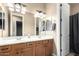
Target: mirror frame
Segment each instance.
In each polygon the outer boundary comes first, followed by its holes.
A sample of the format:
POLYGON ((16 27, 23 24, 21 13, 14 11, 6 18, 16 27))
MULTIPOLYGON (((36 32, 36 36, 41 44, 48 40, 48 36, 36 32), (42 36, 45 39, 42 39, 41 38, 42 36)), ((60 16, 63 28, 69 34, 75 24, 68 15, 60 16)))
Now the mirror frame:
MULTIPOLYGON (((13 21, 12 21, 13 20, 13 16, 18 16, 18 17, 22 17, 22 23, 23 23, 23 25, 22 25, 22 36, 24 36, 24 15, 19 13, 15 13, 15 12, 10 12, 10 16, 11 18, 10 18, 10 36, 16 36, 16 35, 13 35, 13 21)), ((16 27, 16 26, 15 26, 16 27)), ((16 28, 15 29, 16 29, 16 28)))

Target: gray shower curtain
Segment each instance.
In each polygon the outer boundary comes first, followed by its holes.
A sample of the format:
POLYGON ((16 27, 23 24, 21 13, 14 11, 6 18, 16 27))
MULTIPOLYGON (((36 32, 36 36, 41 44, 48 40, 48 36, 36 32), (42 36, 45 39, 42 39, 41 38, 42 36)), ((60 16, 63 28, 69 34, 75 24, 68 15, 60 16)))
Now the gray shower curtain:
POLYGON ((79 53, 79 13, 76 14, 71 16, 70 17, 70 51, 72 51, 76 53, 79 53))

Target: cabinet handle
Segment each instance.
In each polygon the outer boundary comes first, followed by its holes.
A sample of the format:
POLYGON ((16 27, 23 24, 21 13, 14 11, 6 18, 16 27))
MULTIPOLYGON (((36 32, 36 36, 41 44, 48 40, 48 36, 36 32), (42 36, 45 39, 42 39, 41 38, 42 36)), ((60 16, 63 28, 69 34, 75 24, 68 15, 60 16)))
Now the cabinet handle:
POLYGON ((16 52, 16 54, 19 54, 19 52, 16 52))
POLYGON ((32 43, 27 43, 27 45, 32 45, 32 43))
POLYGON ((4 49, 0 49, 3 50, 7 50, 9 48, 2 48, 4 49))
POLYGON ((48 42, 50 41, 49 39, 48 42))
POLYGON ((33 44, 28 44, 31 45, 33 44))
POLYGON ((40 42, 37 42, 37 44, 40 44, 40 42))

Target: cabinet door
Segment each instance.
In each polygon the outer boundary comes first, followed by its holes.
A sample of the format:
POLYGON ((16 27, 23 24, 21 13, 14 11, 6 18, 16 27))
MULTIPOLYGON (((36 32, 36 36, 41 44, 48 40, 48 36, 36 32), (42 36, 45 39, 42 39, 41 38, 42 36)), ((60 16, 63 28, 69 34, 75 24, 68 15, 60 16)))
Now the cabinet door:
POLYGON ((45 50, 45 54, 46 56, 50 56, 50 50, 49 45, 46 45, 45 50))
POLYGON ((40 45, 36 47, 35 54, 37 56, 45 56, 45 47, 42 45, 40 45))
POLYGON ((21 56, 21 55, 20 51, 16 51, 16 49, 13 54, 15 56, 21 56))
POLYGON ((47 56, 51 56, 53 52, 53 41, 51 40, 45 40, 47 41, 43 41, 43 42, 45 49, 45 55, 47 56))
POLYGON ((33 47, 30 47, 25 49, 21 51, 20 50, 20 54, 24 56, 33 56, 33 47))
POLYGON ((13 55, 18 56, 22 55, 21 54, 21 52, 24 48, 25 49, 26 44, 25 43, 22 43, 18 44, 12 45, 13 50, 12 48, 13 51, 13 55))
POLYGON ((11 53, 12 49, 13 48, 9 45, 5 46, 0 46, 0 56, 6 56, 13 55, 11 53))
POLYGON ((53 51, 53 40, 49 40, 49 45, 48 43, 49 47, 48 46, 49 49, 49 54, 52 55, 53 51))
POLYGON ((26 48, 21 50, 20 53, 21 55, 26 56, 33 56, 34 54, 34 43, 33 42, 29 42, 27 43, 26 44, 26 48))
POLYGON ((11 46, 9 45, 5 46, 0 46, 0 53, 5 52, 7 52, 11 50, 11 46))
POLYGON ((50 55, 50 49, 49 40, 44 40, 43 43, 45 50, 45 55, 48 56, 50 55))

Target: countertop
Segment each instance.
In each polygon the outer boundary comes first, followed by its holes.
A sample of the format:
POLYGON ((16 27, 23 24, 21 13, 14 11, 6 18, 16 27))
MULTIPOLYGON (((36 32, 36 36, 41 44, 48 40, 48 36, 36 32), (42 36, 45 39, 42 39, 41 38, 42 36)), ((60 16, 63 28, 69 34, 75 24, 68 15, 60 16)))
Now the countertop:
POLYGON ((13 44, 22 43, 35 41, 44 40, 53 39, 53 36, 49 35, 46 35, 42 36, 20 36, 8 37, 0 38, 0 46, 13 44))

